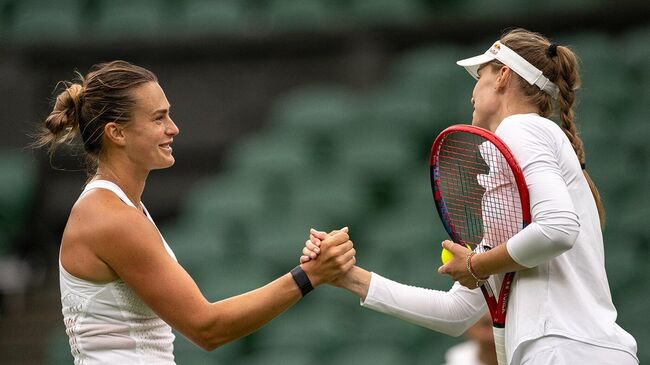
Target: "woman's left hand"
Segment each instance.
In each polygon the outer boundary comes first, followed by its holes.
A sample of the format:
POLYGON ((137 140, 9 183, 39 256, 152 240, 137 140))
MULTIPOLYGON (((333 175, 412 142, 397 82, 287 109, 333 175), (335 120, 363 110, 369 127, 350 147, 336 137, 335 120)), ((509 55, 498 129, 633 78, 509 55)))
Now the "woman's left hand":
POLYGON ((453 254, 453 258, 445 264, 438 268, 438 273, 449 275, 453 280, 457 281, 462 285, 470 289, 474 289, 477 288, 477 281, 468 270, 467 263, 468 257, 472 251, 468 248, 448 240, 442 241, 442 246, 453 254))

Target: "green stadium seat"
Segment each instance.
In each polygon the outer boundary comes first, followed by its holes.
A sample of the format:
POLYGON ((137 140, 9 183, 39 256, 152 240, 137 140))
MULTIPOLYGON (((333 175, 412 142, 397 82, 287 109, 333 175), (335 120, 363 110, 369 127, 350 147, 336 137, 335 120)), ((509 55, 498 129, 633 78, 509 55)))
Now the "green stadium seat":
POLYGON ((190 34, 207 34, 236 33, 245 31, 250 25, 251 20, 246 7, 245 2, 228 0, 224 1, 196 0, 189 0, 185 2, 184 17, 184 28, 183 32, 190 34))
POLYGON ((290 0, 274 0, 269 2, 264 15, 271 30, 280 31, 308 30, 324 28, 333 25, 337 20, 333 11, 327 1, 317 0, 303 0, 298 2, 290 0))
POLYGON ((230 151, 226 161, 226 168, 235 171, 246 173, 255 173, 258 179, 267 179, 290 174, 296 171, 303 171, 309 166, 310 160, 310 156, 305 141, 297 136, 286 133, 282 130, 275 129, 266 133, 255 135, 249 138, 237 145, 230 151))
POLYGON ((304 349, 297 347, 286 348, 268 349, 239 357, 235 363, 255 365, 267 365, 271 364, 294 365, 312 365, 316 363, 315 355, 308 349, 304 349))
MULTIPOLYGON (((371 341, 365 342, 355 342, 339 349, 329 356, 329 361, 324 362, 328 364, 382 365, 406 364, 409 363, 409 356, 399 347, 395 345, 392 341, 385 342, 371 341)), ((392 332, 390 334, 393 339, 400 337, 400 333, 392 332)))
POLYGON ((352 13, 354 14, 356 20, 365 24, 378 25, 401 24, 413 24, 426 20, 427 10, 421 2, 413 0, 353 0, 350 5, 352 13))
POLYGON ((320 175, 298 175, 293 179, 293 183, 290 206, 293 212, 299 215, 309 215, 311 211, 317 210, 317 218, 321 218, 326 221, 314 223, 322 225, 329 224, 351 224, 352 220, 363 214, 367 208, 369 198, 367 188, 353 172, 342 168, 320 175))
POLYGON ((330 85, 314 85, 294 89, 275 103, 271 113, 271 123, 276 135, 282 135, 304 146, 306 156, 311 163, 318 165, 319 169, 330 166, 333 162, 332 158, 339 143, 349 129, 360 124, 360 104, 355 94, 343 87, 330 85))
MULTIPOLYGON (((263 286, 277 278, 276 273, 261 255, 250 255, 243 257, 225 256, 214 257, 210 260, 205 262, 200 273, 195 277, 195 281, 206 298, 211 301, 217 301, 244 293, 258 288, 263 286)), ((292 266, 285 267, 283 273, 288 272, 292 266)), ((297 263, 297 254, 294 259, 297 263)))
MULTIPOLYGON (((258 255, 261 260, 266 262, 266 266, 274 270, 278 270, 277 273, 284 272, 297 264, 305 242, 309 237, 309 229, 313 227, 327 230, 331 225, 330 218, 318 209, 312 209, 308 211, 286 210, 279 210, 269 215, 259 217, 248 227, 251 231, 250 242, 250 249, 251 255, 258 255)), ((342 227, 334 227, 333 229, 342 227)))
POLYGON ((163 35, 167 25, 163 26, 164 12, 165 8, 163 0, 143 0, 139 1, 121 0, 102 0, 98 2, 98 16, 91 29, 98 38, 109 39, 154 39, 163 35))
POLYGON ((239 173, 224 174, 200 182, 191 192, 183 206, 179 226, 180 231, 177 237, 179 242, 187 242, 189 253, 194 252, 195 247, 201 248, 205 245, 213 254, 224 253, 246 253, 250 232, 249 227, 252 221, 258 217, 271 202, 265 192, 262 183, 254 171, 249 174, 239 173))
POLYGON ((83 13, 83 8, 80 0, 65 0, 56 2, 52 2, 43 0, 25 0, 16 3, 14 11, 13 25, 11 29, 11 38, 21 42, 29 43, 36 42, 59 42, 61 43, 75 41, 80 37, 82 30, 81 20, 83 13))
POLYGON ((208 352, 202 349, 190 341, 181 334, 175 331, 174 332, 176 338, 174 342, 174 356, 177 364, 224 364, 235 363, 235 359, 243 352, 243 341, 239 340, 222 346, 212 352, 208 352))
POLYGON ((363 124, 357 127, 363 129, 376 128, 391 133, 395 138, 412 139, 421 135, 434 129, 435 122, 438 116, 439 109, 435 101, 424 98, 413 97, 408 94, 401 93, 400 90, 389 89, 380 91, 372 95, 366 99, 365 108, 365 116, 363 124))
POLYGON ((26 230, 28 225, 27 221, 29 212, 35 192, 36 176, 36 172, 35 165, 30 156, 18 151, 12 150, 0 150, 0 233, 0 255, 9 253, 15 240, 19 239, 21 234, 26 230))
POLYGON ((283 348, 292 349, 299 348, 308 350, 312 353, 319 353, 344 343, 340 338, 341 331, 353 330, 357 327, 349 322, 350 318, 359 314, 358 299, 341 289, 326 286, 322 286, 289 310, 273 321, 255 334, 254 347, 254 352, 283 348), (341 297, 348 299, 345 303, 340 301, 341 297))
MULTIPOLYGON (((613 296, 615 296, 622 291, 624 291, 626 287, 636 274, 636 266, 633 264, 639 252, 635 251, 633 243, 635 239, 635 234, 631 232, 626 235, 618 234, 612 239, 606 235, 604 239, 605 255, 605 261, 609 285, 613 296), (621 242, 625 242, 625 249, 621 249, 621 242)), ((608 226, 605 231, 609 230, 608 226)))
POLYGON ((73 356, 72 358, 69 342, 69 338, 64 329, 57 327, 56 329, 51 331, 47 336, 44 358, 44 365, 68 365, 73 363, 73 356))

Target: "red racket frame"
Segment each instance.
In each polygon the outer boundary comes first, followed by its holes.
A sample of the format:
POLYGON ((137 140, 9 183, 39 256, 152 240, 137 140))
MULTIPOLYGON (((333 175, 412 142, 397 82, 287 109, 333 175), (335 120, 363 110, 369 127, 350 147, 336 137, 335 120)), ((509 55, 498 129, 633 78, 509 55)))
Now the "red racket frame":
MULTIPOLYGON (((443 130, 436 138, 432 146, 430 156, 430 175, 433 195, 436 207, 444 226, 452 240, 458 244, 461 240, 459 234, 454 231, 453 225, 449 220, 443 194, 440 190, 440 184, 438 166, 440 148, 446 137, 452 133, 469 133, 480 137, 491 143, 501 152, 512 172, 518 189, 522 210, 522 229, 531 222, 530 206, 528 189, 521 169, 509 148, 500 138, 490 131, 479 127, 468 125, 454 125, 443 130)), ((515 273, 511 272, 505 274, 497 300, 489 285, 480 285, 492 317, 494 327, 504 328, 510 289, 515 273)))

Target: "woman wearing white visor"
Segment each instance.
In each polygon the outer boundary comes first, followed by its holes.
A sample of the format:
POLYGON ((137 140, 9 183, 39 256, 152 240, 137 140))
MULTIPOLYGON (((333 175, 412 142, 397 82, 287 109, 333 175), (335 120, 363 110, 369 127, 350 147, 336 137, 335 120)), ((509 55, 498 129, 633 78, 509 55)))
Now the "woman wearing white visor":
MULTIPOLYGON (((555 45, 539 34, 517 28, 507 33, 482 55, 458 61, 477 81, 471 100, 474 109, 472 123, 496 133, 510 147, 523 170, 530 192, 532 223, 505 244, 472 257, 472 266, 481 278, 517 270, 511 294, 506 325, 506 351, 508 364, 637 364, 636 343, 633 337, 616 324, 617 313, 612 301, 605 270, 602 231, 604 213, 599 195, 585 169, 585 153, 574 123, 575 90, 581 85, 576 57, 568 47, 555 45), (549 119, 558 114, 559 125, 549 119)), ((469 252, 460 246, 446 240, 443 245, 454 253, 455 259, 440 268, 438 272, 449 275, 458 282, 447 292, 412 287, 394 282, 356 266, 334 284, 359 295, 363 306, 454 336, 460 335, 486 312, 485 302, 465 264, 469 252)), ((303 252, 302 262, 317 257, 313 250, 327 234, 313 230, 303 252)))

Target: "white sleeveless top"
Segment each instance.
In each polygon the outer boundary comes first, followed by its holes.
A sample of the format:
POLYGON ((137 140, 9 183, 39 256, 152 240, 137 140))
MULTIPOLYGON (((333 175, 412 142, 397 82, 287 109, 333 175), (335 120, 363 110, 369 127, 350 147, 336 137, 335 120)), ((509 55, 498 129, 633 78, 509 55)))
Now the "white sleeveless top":
MULTIPOLYGON (((170 326, 161 319, 120 279, 109 283, 100 284, 77 278, 66 271, 59 260, 60 282, 62 312, 75 365, 108 364, 174 364, 173 347, 174 336, 170 326)), ((93 189, 100 188, 112 191, 127 205, 135 207, 122 190, 112 182, 97 179, 87 185, 81 195, 93 189)), ((175 260, 176 257, 161 235, 165 249, 175 260)), ((154 223, 145 207, 146 216, 154 223)))

